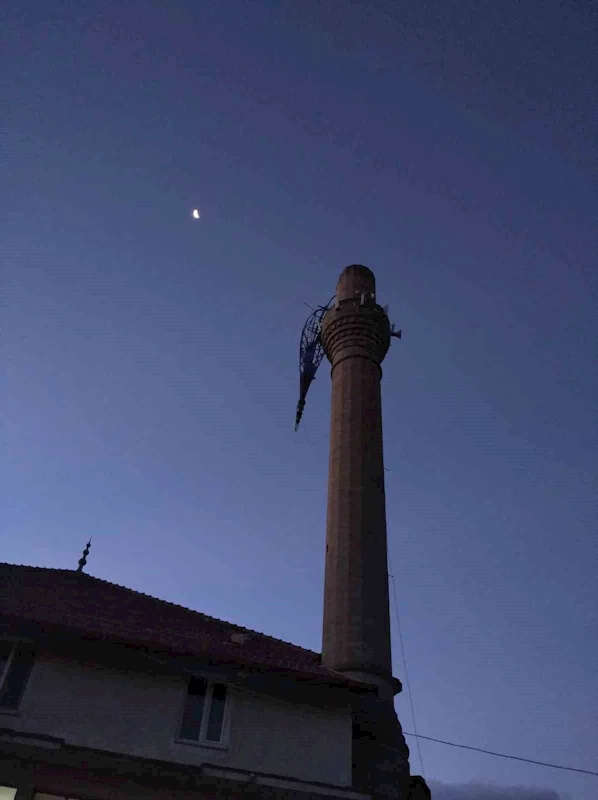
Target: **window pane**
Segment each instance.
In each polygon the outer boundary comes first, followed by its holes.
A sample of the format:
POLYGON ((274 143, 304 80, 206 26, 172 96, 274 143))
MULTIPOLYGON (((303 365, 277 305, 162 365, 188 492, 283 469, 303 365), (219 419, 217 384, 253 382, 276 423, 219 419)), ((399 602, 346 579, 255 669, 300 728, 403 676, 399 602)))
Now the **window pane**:
POLYGON ((6 674, 0 692, 0 707, 7 708, 17 708, 23 693, 33 664, 34 656, 32 645, 22 642, 17 644, 15 652, 12 661, 6 674))
POLYGON ((0 686, 1 684, 5 669, 14 645, 14 642, 6 640, 0 640, 0 686))
POLYGON ((192 679, 189 684, 180 733, 181 738, 197 741, 199 738, 207 688, 207 682, 203 679, 192 679))
POLYGON ((206 741, 216 742, 220 742, 222 737, 222 732, 227 692, 226 686, 222 684, 214 684, 209 715, 206 737, 206 741))

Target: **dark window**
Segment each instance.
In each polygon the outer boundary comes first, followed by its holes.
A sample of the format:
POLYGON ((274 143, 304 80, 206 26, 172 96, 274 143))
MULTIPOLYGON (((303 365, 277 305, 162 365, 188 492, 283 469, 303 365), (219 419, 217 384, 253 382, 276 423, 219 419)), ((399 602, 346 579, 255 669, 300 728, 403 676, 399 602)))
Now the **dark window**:
POLYGON ((179 738, 189 741, 199 742, 222 743, 223 738, 225 714, 227 697, 227 687, 222 684, 215 684, 201 678, 194 678, 189 683, 180 729, 179 738))
POLYGON ((196 741, 200 738, 205 703, 208 686, 207 681, 200 679, 192 679, 189 683, 183 716, 180 734, 181 738, 196 741))
POLYGON ((206 735, 206 740, 212 742, 220 742, 222 737, 227 690, 225 685, 215 683, 212 687, 212 693, 206 735))
POLYGON ((34 661, 34 651, 30 644, 23 642, 14 642, 3 639, 0 643, 0 708, 11 709, 17 709, 22 696, 34 661))

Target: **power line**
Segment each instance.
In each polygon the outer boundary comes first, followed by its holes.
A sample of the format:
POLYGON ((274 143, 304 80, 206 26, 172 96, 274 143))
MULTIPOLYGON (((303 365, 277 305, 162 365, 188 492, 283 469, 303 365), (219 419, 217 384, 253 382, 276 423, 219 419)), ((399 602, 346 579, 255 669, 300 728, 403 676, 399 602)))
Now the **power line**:
POLYGON ((450 746, 474 751, 495 756, 519 761, 553 768, 568 771, 598 776, 598 772, 583 769, 564 766, 506 754, 466 745, 447 741, 414 733, 403 731, 405 735, 415 737, 418 742, 422 739, 450 746))
POLYGON ((495 756, 527 763, 568 771, 598 776, 598 772, 583 769, 564 766, 487 750, 472 746, 447 741, 418 734, 416 723, 412 693, 409 679, 403 638, 398 607, 396 587, 394 575, 390 572, 388 573, 392 581, 395 611, 397 620, 402 657, 405 674, 405 681, 407 686, 413 722, 414 733, 403 731, 404 735, 413 736, 416 740, 419 758, 422 768, 422 773, 425 777, 424 768, 420 745, 420 739, 495 756))
POLYGON ((417 735, 417 730, 414 706, 411 688, 409 680, 402 631, 398 609, 398 605, 395 580, 393 574, 389 572, 392 581, 394 602, 398 628, 403 663, 405 674, 405 679, 408 691, 414 729, 415 733, 419 759, 421 766, 422 774, 425 779, 425 773, 419 738, 417 735))

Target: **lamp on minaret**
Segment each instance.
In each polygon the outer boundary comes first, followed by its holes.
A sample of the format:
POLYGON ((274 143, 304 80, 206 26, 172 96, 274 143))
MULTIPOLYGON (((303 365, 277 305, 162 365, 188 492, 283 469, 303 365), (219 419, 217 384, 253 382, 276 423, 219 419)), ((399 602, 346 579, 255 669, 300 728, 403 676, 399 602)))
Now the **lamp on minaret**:
POLYGON ((372 690, 355 705, 353 715, 353 785, 371 793, 372 797, 399 800, 412 796, 413 785, 409 776, 408 751, 394 707, 394 696, 402 688, 392 671, 381 401, 381 365, 393 337, 401 338, 390 323, 386 310, 376 302, 375 276, 367 267, 352 264, 340 274, 334 299, 311 316, 302 335, 300 398, 297 423, 305 406, 305 394, 315 372, 313 354, 316 368, 325 354, 331 365, 332 389, 323 626, 322 664, 372 686, 372 690))

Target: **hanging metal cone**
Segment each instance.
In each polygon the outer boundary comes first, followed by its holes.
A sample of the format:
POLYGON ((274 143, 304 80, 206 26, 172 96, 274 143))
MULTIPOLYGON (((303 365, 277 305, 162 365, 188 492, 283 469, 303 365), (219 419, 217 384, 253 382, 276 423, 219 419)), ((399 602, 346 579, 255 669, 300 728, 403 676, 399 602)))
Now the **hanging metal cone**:
POLYGON ((295 425, 295 430, 297 430, 304 411, 307 393, 315 377, 316 372, 324 356, 324 352, 320 337, 321 326, 324 315, 331 305, 332 300, 325 306, 320 306, 309 316, 302 330, 300 345, 300 376, 299 399, 297 406, 295 425))

